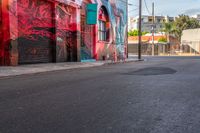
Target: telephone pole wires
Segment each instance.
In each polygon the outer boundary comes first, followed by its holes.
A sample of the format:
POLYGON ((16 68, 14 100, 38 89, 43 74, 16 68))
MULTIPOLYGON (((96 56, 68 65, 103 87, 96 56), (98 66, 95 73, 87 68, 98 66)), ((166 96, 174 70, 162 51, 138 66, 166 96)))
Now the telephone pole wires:
POLYGON ((154 1, 152 4, 152 56, 154 56, 155 55, 154 50, 155 49, 154 46, 154 38, 155 28, 154 30, 155 26, 155 22, 154 9, 154 1))
POLYGON ((142 23, 142 0, 139 0, 139 25, 138 38, 138 60, 141 60, 141 44, 142 40, 141 39, 142 33, 141 29, 142 23))

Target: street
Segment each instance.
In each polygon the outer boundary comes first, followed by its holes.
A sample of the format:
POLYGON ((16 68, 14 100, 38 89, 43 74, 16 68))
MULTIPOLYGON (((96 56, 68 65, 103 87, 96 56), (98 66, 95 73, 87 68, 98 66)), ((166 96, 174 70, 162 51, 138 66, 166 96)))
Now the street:
POLYGON ((88 68, 56 71, 43 73, 18 76, 0 79, 0 133, 200 133, 200 57, 145 57, 145 62, 135 62, 106 65, 92 68, 88 68))

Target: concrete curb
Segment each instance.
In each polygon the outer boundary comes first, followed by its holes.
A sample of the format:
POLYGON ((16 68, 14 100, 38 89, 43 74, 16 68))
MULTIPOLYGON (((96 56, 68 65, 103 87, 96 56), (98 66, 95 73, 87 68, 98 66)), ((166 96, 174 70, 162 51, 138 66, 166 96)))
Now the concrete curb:
POLYGON ((30 75, 43 73, 47 72, 60 71, 65 70, 69 70, 85 68, 89 68, 101 66, 106 65, 116 64, 123 63, 137 62, 140 60, 134 59, 129 59, 131 60, 127 60, 124 62, 120 61, 116 62, 108 61, 90 62, 84 63, 53 63, 41 64, 25 65, 13 67, 0 67, 0 79, 5 78, 6 78, 23 75, 30 75))
POLYGON ((9 67, 7 71, 6 69, 6 72, 2 72, 2 70, 0 70, 0 78, 12 77, 16 76, 25 75, 31 75, 43 73, 56 71, 69 70, 78 69, 89 68, 101 66, 105 65, 102 63, 89 64, 87 62, 87 65, 70 66, 65 66, 59 67, 61 66, 55 66, 57 67, 53 66, 52 68, 48 67, 36 68, 27 68, 23 67, 19 69, 15 69, 15 67, 9 67))
POLYGON ((135 62, 146 61, 144 59, 138 60, 139 59, 135 59, 133 60, 129 60, 123 61, 111 62, 105 64, 112 64, 125 63, 135 62))

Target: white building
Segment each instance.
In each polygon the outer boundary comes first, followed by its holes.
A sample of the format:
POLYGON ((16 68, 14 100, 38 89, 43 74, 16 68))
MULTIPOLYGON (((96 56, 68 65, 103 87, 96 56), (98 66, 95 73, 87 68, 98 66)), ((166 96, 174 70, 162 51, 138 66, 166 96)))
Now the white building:
POLYGON ((200 14, 195 14, 197 15, 193 15, 190 17, 195 18, 200 22, 200 14))
POLYGON ((198 29, 194 29, 184 30, 182 35, 181 42, 181 46, 184 53, 190 53, 199 54, 200 52, 200 28, 198 29))
MULTIPOLYGON (((175 18, 174 17, 164 16, 155 16, 155 32, 160 32, 163 28, 164 21, 165 22, 171 22, 175 20, 175 18)), ((150 32, 152 31, 153 21, 153 17, 151 16, 143 15, 142 18, 142 31, 150 32)), ((139 16, 135 17, 129 17, 129 23, 128 21, 129 27, 129 31, 134 30, 138 30, 139 26, 139 16)))

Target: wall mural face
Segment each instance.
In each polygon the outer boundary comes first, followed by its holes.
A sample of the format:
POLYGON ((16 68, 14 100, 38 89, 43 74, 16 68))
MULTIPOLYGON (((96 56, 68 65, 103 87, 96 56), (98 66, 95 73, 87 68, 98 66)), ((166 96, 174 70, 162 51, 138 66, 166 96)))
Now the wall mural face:
POLYGON ((11 55, 17 55, 15 60, 19 60, 19 63, 51 62, 55 60, 58 62, 67 61, 77 61, 78 55, 83 59, 87 59, 96 58, 101 59, 100 55, 104 53, 112 54, 115 51, 123 51, 125 41, 124 37, 126 34, 126 8, 125 3, 121 3, 117 0, 110 0, 110 3, 105 0, 42 0, 0 0, 0 23, 0 65, 10 65, 11 55), (98 42, 98 29, 97 25, 85 25, 85 6, 88 3, 98 3, 98 10, 104 5, 107 10, 110 22, 109 31, 110 38, 108 42, 98 42), (77 44, 78 40, 80 41, 80 45, 77 44))

